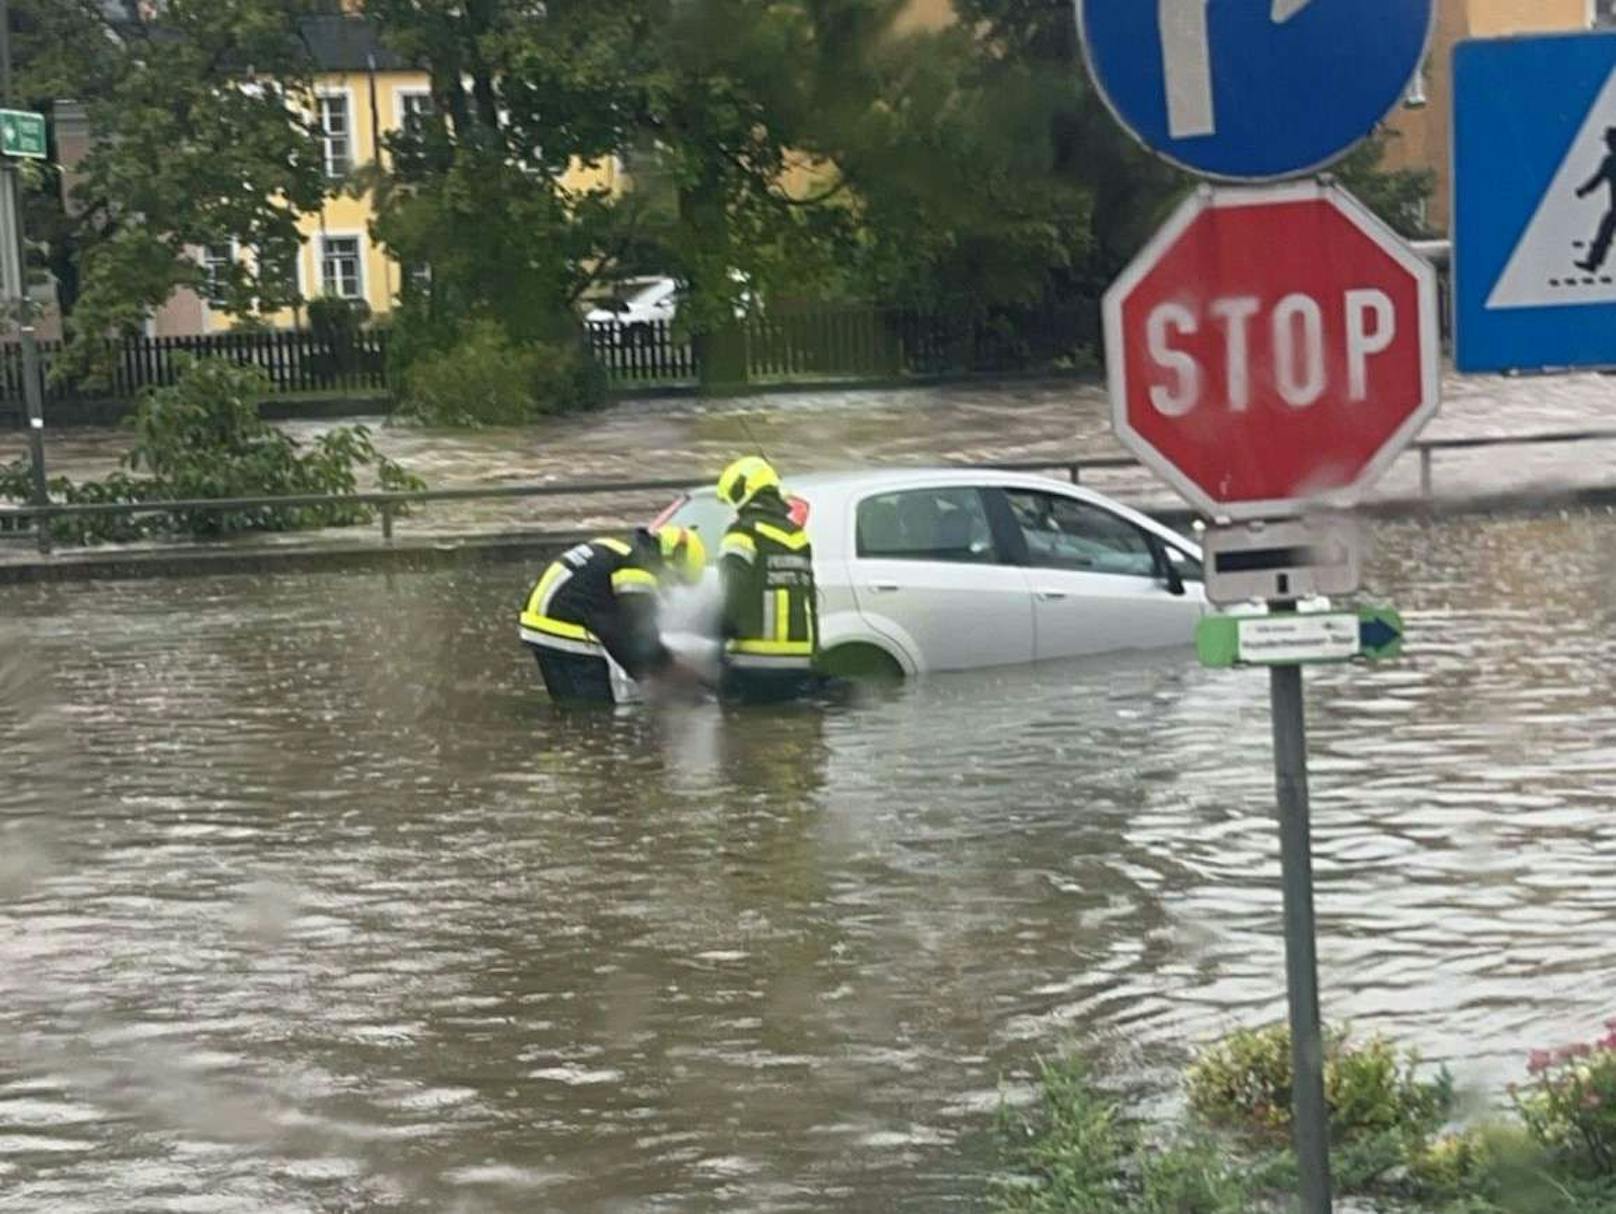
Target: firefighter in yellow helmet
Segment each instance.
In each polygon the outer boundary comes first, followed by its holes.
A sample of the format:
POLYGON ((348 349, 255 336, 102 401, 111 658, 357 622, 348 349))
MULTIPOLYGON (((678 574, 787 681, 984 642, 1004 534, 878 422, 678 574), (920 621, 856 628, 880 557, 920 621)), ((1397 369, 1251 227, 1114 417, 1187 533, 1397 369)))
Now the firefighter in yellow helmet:
POLYGON ((688 673, 661 641, 658 626, 657 594, 664 576, 688 585, 699 581, 706 562, 704 545, 694 530, 666 525, 654 531, 638 530, 626 539, 604 538, 575 546, 551 564, 531 590, 520 617, 520 638, 533 652, 550 696, 559 703, 615 703, 612 665, 640 683, 681 676, 688 673))
POLYGON ((725 671, 723 689, 728 698, 767 703, 799 697, 813 688, 818 639, 818 606, 811 546, 806 532, 793 518, 777 473, 766 459, 751 455, 729 465, 717 484, 717 497, 737 512, 723 538, 719 554, 724 596, 725 671))

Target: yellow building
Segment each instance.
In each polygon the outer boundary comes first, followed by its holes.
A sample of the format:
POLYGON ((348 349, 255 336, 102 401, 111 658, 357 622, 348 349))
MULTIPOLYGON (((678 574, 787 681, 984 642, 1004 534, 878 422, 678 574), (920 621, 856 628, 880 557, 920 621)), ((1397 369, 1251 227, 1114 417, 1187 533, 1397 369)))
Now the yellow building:
MULTIPOLYGON (((332 191, 320 213, 305 216, 299 226, 305 240, 297 264, 297 292, 307 300, 326 295, 363 301, 377 317, 391 312, 401 294, 404 270, 371 236, 374 206, 371 194, 342 192, 341 184, 354 170, 386 160, 386 137, 400 130, 432 105, 428 73, 411 66, 382 44, 369 23, 352 17, 330 16, 305 19, 301 30, 314 64, 313 115, 320 133, 320 153, 332 191)), ((159 313, 152 328, 157 335, 221 331, 231 328, 237 320, 191 292, 179 292, 159 313)), ((570 190, 623 188, 621 166, 614 160, 598 165, 574 165, 565 183, 570 190)), ((238 248, 224 247, 195 251, 204 267, 248 254, 238 248)), ((265 318, 277 326, 291 327, 298 319, 289 311, 265 318)))
POLYGON ((1596 0, 1438 0, 1437 26, 1424 70, 1412 85, 1403 106, 1389 123, 1398 136, 1388 148, 1388 161, 1392 166, 1431 169, 1437 176, 1429 206, 1428 221, 1433 233, 1446 234, 1451 212, 1451 133, 1452 111, 1451 62, 1453 44, 1466 38, 1591 28, 1596 21, 1596 0))

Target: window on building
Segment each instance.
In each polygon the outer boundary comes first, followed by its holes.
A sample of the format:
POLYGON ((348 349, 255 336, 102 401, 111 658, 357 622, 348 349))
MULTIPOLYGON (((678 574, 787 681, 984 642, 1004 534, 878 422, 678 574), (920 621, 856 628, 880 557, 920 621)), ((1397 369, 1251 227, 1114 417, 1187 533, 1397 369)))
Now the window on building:
POLYGON ((431 96, 428 92, 412 91, 399 93, 400 127, 404 133, 417 137, 421 132, 425 118, 429 117, 434 111, 431 96))
POLYGON ((1597 0, 1596 8, 1594 16, 1594 24, 1601 27, 1616 27, 1616 0, 1597 0))
POLYGON ((351 170, 353 163, 352 129, 347 95, 322 95, 318 100, 324 170, 327 177, 333 179, 345 177, 351 170))
POLYGON ((321 259, 321 292, 327 296, 355 300, 363 299, 363 288, 360 253, 360 239, 356 236, 322 236, 320 241, 321 259))
POLYGON ((230 276, 235 260, 233 244, 208 245, 203 251, 202 266, 204 276, 203 295, 209 306, 216 308, 222 307, 226 301, 230 276))

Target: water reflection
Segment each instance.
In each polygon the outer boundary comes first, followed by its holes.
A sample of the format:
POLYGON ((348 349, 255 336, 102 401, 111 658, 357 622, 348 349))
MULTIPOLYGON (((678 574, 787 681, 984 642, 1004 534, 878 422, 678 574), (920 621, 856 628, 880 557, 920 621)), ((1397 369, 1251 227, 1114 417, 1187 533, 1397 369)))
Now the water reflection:
MULTIPOLYGON (((776 1210, 970 1208, 979 1192, 982 1132, 1003 1092, 1016 1093, 1035 1055, 1073 1037, 1102 1046, 1157 1090, 1188 1040, 1282 1010, 1282 968, 1265 681, 1258 675, 1202 673, 1183 652, 944 678, 864 701, 820 708, 557 714, 508 627, 521 572, 239 580, 5 591, 0 666, 0 743, 11 767, 0 826, 0 1209, 776 1210)), ((1329 1014, 1398 1032, 1482 1087, 1510 1076, 1524 1046, 1578 1036, 1609 1013, 1616 750, 1616 525, 1579 518, 1389 528, 1375 560, 1374 587, 1407 609, 1413 656, 1393 668, 1310 675, 1323 977, 1329 1014)))

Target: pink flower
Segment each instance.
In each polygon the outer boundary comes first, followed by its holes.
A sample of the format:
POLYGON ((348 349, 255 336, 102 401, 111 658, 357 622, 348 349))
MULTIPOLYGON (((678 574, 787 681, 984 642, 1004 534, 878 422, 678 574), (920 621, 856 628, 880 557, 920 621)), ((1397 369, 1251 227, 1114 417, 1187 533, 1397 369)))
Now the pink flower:
POLYGON ((1530 1053, 1527 1065, 1527 1069, 1530 1074, 1540 1074, 1549 1068, 1553 1060, 1549 1052, 1545 1050, 1534 1050, 1530 1053))
POLYGON ((1553 1060, 1556 1062, 1566 1062, 1575 1059, 1577 1055, 1575 1046, 1567 1046, 1557 1049, 1553 1054, 1553 1060))
POLYGON ((1599 1044, 1601 1049, 1608 1051, 1616 1051, 1616 1030, 1613 1030, 1611 1033, 1601 1040, 1599 1044))
POLYGON ((1604 1022, 1604 1027, 1608 1030, 1616 1033, 1616 1017, 1612 1017, 1604 1022))
POLYGON ((1570 1047, 1572 1057, 1579 1058, 1584 1058, 1589 1056, 1593 1051, 1592 1045, 1585 1043, 1578 1043, 1570 1047))

